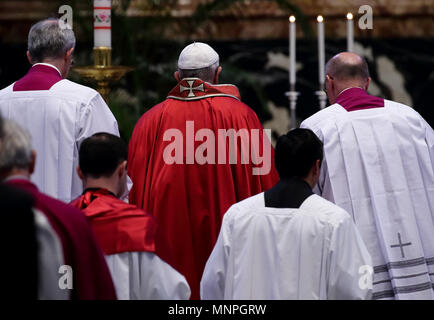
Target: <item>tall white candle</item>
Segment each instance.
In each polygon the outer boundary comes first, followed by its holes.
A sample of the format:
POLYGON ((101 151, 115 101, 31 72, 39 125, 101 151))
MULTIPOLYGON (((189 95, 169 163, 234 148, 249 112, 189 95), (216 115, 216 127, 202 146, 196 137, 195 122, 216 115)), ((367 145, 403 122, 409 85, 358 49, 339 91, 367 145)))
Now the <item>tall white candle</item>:
POLYGON ((347 51, 349 52, 353 52, 354 50, 354 22, 352 13, 348 13, 347 16, 347 51))
POLYGON ((111 47, 111 0, 94 0, 94 47, 111 47))
POLYGON ((294 16, 290 16, 289 21, 290 22, 289 27, 289 34, 290 38, 289 45, 290 61, 289 70, 290 74, 289 76, 290 82, 290 91, 295 91, 296 75, 296 25, 295 20, 296 20, 294 16))
POLYGON ((318 60, 319 74, 318 72, 319 78, 320 90, 323 90, 324 86, 325 77, 324 73, 325 63, 325 45, 324 40, 325 42, 324 35, 324 20, 323 18, 320 14, 317 18, 318 26, 318 60))

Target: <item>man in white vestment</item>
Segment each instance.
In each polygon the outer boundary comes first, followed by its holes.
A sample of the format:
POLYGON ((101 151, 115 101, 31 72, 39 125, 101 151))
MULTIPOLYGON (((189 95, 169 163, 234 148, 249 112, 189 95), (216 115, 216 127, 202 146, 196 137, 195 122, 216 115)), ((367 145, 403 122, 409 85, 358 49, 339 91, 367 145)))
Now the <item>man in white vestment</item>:
POLYGON ((107 133, 97 133, 82 142, 79 153, 79 175, 84 181, 85 189, 82 195, 74 200, 71 204, 83 211, 91 225, 98 241, 106 256, 106 260, 115 286, 118 299, 146 300, 153 299, 189 299, 191 291, 185 277, 160 258, 155 252, 155 225, 154 218, 141 209, 118 199, 124 190, 127 173, 128 146, 118 137, 107 133))
POLYGON ((373 299, 434 299, 434 132, 428 123, 411 107, 395 102, 371 96, 366 92, 370 82, 368 67, 365 60, 353 53, 344 52, 337 55, 328 62, 326 68, 326 90, 331 106, 320 111, 304 121, 300 126, 312 129, 324 144, 325 159, 318 184, 315 190, 318 194, 340 206, 350 213, 362 236, 372 257, 374 266, 374 276, 373 299))
POLYGON ((205 268, 201 283, 201 299, 370 299, 372 287, 372 269, 370 256, 349 214, 337 206, 313 193, 312 188, 318 181, 323 153, 322 144, 312 131, 305 129, 295 129, 278 139, 275 150, 275 161, 277 170, 281 179, 273 188, 235 204, 224 215, 221 229, 217 242, 205 268))
POLYGON ((75 44, 74 32, 56 19, 47 19, 34 24, 29 32, 27 57, 32 66, 25 76, 4 89, 0 91, 0 111, 3 117, 14 120, 31 132, 35 148, 39 156, 32 179, 41 191, 64 202, 68 202, 80 194, 82 190, 82 185, 75 169, 78 163, 78 148, 82 140, 96 132, 103 131, 119 135, 117 123, 113 115, 100 95, 95 90, 70 81, 66 79, 70 67, 75 44))

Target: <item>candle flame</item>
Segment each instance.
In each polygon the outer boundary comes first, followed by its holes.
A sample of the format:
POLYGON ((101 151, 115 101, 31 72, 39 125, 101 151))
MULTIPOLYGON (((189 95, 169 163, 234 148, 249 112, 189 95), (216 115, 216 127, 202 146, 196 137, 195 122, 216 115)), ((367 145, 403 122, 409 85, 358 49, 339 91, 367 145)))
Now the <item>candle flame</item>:
POLYGON ((296 19, 295 16, 290 16, 289 19, 290 22, 293 23, 294 23, 296 19))
POLYGON ((320 23, 323 22, 324 19, 322 15, 318 15, 317 17, 317 21, 320 23))
POLYGON ((352 20, 353 18, 353 14, 349 12, 348 14, 347 12, 347 16, 346 16, 348 20, 352 20))

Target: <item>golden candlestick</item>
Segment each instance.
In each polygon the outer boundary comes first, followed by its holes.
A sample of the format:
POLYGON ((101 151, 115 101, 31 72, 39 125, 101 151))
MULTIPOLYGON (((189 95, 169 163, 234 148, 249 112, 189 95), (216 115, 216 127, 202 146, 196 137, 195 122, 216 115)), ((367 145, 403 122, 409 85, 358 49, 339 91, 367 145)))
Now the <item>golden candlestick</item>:
POLYGON ((97 90, 101 95, 107 103, 110 90, 109 84, 113 82, 118 81, 128 72, 133 70, 135 68, 124 66, 111 66, 111 47, 94 47, 94 66, 74 67, 72 70, 85 80, 90 81, 96 82, 97 90))

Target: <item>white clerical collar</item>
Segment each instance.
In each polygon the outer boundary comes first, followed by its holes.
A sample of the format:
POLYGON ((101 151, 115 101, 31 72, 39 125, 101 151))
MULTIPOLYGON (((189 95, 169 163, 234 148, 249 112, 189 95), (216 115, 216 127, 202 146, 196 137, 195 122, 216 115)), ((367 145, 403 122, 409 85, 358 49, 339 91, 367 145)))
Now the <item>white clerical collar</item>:
POLYGON ((339 93, 337 97, 338 97, 344 92, 350 89, 357 88, 364 90, 362 87, 354 86, 355 87, 350 87, 346 88, 339 93))
POLYGON ((35 63, 32 67, 36 66, 37 65, 43 65, 48 66, 54 68, 58 72, 60 76, 62 76, 60 70, 55 66, 51 64, 47 63, 35 63))
POLYGON ((3 180, 3 182, 5 182, 18 179, 21 180, 30 180, 27 176, 23 175, 12 175, 8 177, 3 180))

